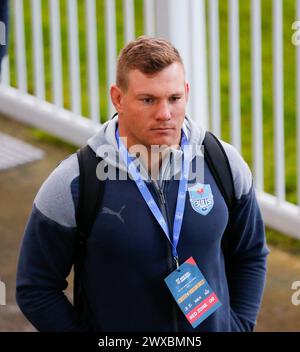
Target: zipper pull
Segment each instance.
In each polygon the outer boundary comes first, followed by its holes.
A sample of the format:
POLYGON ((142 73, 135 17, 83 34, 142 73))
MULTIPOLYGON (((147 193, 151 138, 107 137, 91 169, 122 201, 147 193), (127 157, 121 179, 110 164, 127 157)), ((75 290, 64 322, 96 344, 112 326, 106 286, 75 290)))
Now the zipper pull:
POLYGON ((166 204, 166 202, 163 191, 161 190, 159 190, 160 197, 163 204, 166 204))
POLYGON ((179 269, 179 257, 178 256, 174 256, 174 260, 176 265, 176 269, 179 269))

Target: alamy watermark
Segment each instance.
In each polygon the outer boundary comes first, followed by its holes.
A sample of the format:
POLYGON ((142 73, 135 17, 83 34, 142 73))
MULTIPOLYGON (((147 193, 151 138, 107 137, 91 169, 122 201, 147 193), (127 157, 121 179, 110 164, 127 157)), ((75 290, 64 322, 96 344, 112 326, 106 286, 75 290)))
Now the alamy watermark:
MULTIPOLYGON (((139 170, 142 181, 172 180, 180 180, 183 163, 185 157, 190 165, 188 177, 189 183, 204 183, 204 146, 192 145, 184 145, 183 150, 179 149, 174 146, 159 145, 152 145, 150 150, 143 145, 134 145, 127 149, 137 170, 139 170), (165 161, 169 162, 169 167, 163 167, 163 174, 161 174, 161 167, 165 161), (193 158, 194 162, 192 163, 193 158)), ((130 161, 127 166, 118 150, 111 145, 101 145, 97 150, 97 155, 103 159, 98 163, 96 171, 97 178, 102 181, 109 180, 125 180, 132 179, 130 168, 130 161)), ((126 148, 127 148, 127 139, 123 137, 126 148)))
POLYGON ((291 301, 292 299, 292 304, 295 306, 299 306, 300 302, 300 281, 294 281, 292 284, 292 290, 295 291, 292 295, 291 301))
POLYGON ((294 281, 292 284, 291 288, 294 292, 295 291, 292 295, 291 300, 292 304, 296 306, 300 305, 300 281, 294 281))
POLYGON ((6 45, 6 27, 4 22, 0 21, 0 45, 6 45))
POLYGON ((5 283, 0 280, 0 306, 2 305, 6 305, 6 287, 5 283))
POLYGON ((300 45, 300 20, 298 21, 293 22, 292 26, 292 30, 296 30, 295 31, 292 36, 291 40, 293 45, 297 46, 300 45))

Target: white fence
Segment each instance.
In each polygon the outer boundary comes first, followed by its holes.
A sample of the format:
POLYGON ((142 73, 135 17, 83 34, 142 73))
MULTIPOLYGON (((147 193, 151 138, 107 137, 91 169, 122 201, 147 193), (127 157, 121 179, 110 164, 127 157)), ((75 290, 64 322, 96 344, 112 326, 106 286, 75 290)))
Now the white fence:
MULTIPOLYGON (((109 0, 46 0, 24 0, 29 7, 24 9, 23 0, 15 0, 10 2, 13 15, 11 28, 14 33, 14 69, 10 70, 8 57, 3 62, 2 84, 0 86, 0 111, 15 118, 43 129, 78 145, 84 144, 87 138, 99 128, 100 122, 112 115, 114 111, 108 96, 109 87, 115 81, 115 70, 119 33, 117 17, 123 21, 123 42, 128 42, 137 35, 136 27, 142 17, 143 23, 142 33, 166 37, 181 51, 186 66, 187 76, 191 86, 191 93, 188 114, 205 127, 209 127, 217 135, 221 137, 220 56, 219 0, 209 0, 205 9, 205 0, 122 0, 122 9, 116 10, 121 1, 109 0), (49 38, 50 45, 46 46, 42 28, 42 9, 46 2, 49 15, 49 38), (51 98, 47 97, 46 84, 45 50, 50 51, 51 98), (83 111, 83 92, 81 67, 85 60, 88 107, 83 111), (105 53, 100 57, 98 48, 100 31, 99 16, 103 19, 103 41, 105 38, 105 53), (26 37, 24 14, 31 13, 31 38, 26 37), (62 32, 61 28, 63 21, 67 26, 67 60, 66 49, 62 46, 62 32), (30 45, 32 54, 33 82, 28 76, 28 53, 30 45), (104 56, 106 61, 104 73, 99 69, 104 56), (84 34, 84 44, 78 42, 83 28, 84 34), (65 90, 70 92, 69 101, 66 105, 65 90), (66 11, 66 18, 62 19, 62 3, 66 11), (68 73, 62 72, 65 60, 68 73), (86 56, 82 59, 82 44, 86 56), (15 81, 11 84, 12 75, 15 81)), ((300 239, 300 45, 295 49, 296 95, 295 107, 297 124, 297 137, 295 153, 297 157, 297 203, 286 202, 285 155, 284 144, 283 43, 283 0, 272 0, 273 35, 274 155, 274 168, 275 190, 273 195, 265 192, 264 182, 263 131, 261 10, 265 0, 249 0, 251 25, 251 45, 252 125, 253 144, 252 153, 252 167, 258 196, 266 223, 272 227, 300 239)), ((242 151, 241 92, 239 30, 239 0, 228 0, 229 102, 230 132, 231 142, 238 150, 242 151)), ((295 19, 300 20, 300 0, 295 0, 295 19)))

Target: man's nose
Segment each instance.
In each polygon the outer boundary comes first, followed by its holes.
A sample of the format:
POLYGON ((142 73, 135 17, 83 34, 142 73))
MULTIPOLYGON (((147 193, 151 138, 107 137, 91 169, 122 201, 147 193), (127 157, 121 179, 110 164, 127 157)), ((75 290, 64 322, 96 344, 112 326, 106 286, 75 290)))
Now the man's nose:
POLYGON ((167 120, 171 119, 171 113, 169 103, 168 101, 163 101, 159 103, 157 112, 156 113, 156 118, 160 120, 167 120))

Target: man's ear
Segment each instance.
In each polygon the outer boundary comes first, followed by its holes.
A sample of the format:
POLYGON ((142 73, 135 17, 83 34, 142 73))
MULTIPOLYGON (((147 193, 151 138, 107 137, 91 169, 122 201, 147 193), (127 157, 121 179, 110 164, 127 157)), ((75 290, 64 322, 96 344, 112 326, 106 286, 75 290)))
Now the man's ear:
POLYGON ((186 102, 188 102, 189 97, 190 87, 188 82, 185 82, 185 90, 186 102))
POLYGON ((110 92, 111 100, 114 106, 118 113, 122 112, 123 108, 123 100, 124 94, 121 89, 117 86, 116 85, 112 85, 110 89, 110 92))

